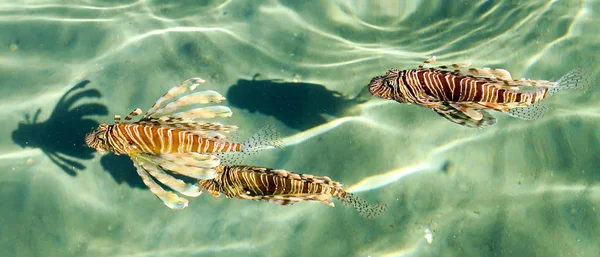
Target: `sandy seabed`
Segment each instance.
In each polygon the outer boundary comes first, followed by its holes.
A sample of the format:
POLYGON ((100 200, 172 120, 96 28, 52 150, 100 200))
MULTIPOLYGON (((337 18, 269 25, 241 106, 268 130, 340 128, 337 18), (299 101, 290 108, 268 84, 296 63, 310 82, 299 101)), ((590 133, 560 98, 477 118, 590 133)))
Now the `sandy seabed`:
POLYGON ((586 68, 597 81, 599 1, 529 1, 518 4, 470 1, 329 1, 178 1, 86 1, 76 5, 69 1, 26 1, 0 4, 0 43, 0 68, 2 75, 0 120, 5 137, 0 137, 0 256, 15 256, 397 256, 595 256, 600 250, 599 185, 600 179, 598 113, 597 91, 564 91, 547 100, 553 111, 541 120, 523 121, 496 112, 497 125, 481 130, 465 128, 446 121, 428 109, 367 97, 364 90, 370 79, 390 68, 411 69, 433 54, 441 65, 470 60, 474 66, 507 68, 515 77, 555 80, 575 67, 586 68), (191 200, 188 208, 179 212, 168 209, 145 188, 127 157, 97 154, 84 146, 83 136, 99 122, 111 122, 114 114, 125 115, 137 107, 145 109, 172 86, 192 76, 208 80, 202 87, 223 93, 235 115, 223 122, 240 126, 239 138, 248 137, 265 125, 272 124, 283 134, 285 148, 267 151, 248 158, 245 163, 329 177, 345 184, 351 191, 373 203, 391 202, 388 213, 373 220, 363 219, 351 208, 338 203, 334 209, 317 203, 301 203, 291 206, 213 197, 207 194, 191 200), (426 231, 432 234, 432 244, 425 239, 426 231))

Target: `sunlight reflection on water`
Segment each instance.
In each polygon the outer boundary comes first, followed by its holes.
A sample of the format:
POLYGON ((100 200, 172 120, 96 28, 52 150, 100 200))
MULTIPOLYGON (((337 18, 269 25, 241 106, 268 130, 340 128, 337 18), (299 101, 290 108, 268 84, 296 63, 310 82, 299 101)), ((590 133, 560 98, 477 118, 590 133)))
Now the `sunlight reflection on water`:
MULTIPOLYGON (((165 209, 147 190, 116 183, 99 164, 100 155, 88 162, 86 170, 71 178, 46 159, 41 151, 22 149, 7 138, 1 139, 0 160, 6 171, 17 164, 18 170, 0 173, 3 199, 1 209, 14 211, 4 214, 0 234, 15 236, 0 238, 0 246, 8 255, 105 256, 265 256, 430 256, 481 256, 492 255, 589 256, 598 252, 600 224, 596 210, 598 195, 597 153, 600 142, 596 126, 600 105, 592 100, 595 90, 581 96, 576 92, 562 92, 549 100, 555 109, 544 119, 527 123, 495 112, 499 124, 486 130, 470 130, 448 123, 427 109, 374 99, 356 105, 354 112, 346 117, 328 117, 327 122, 300 132, 267 115, 233 107, 231 122, 248 134, 271 122, 284 134, 285 149, 251 158, 252 164, 329 177, 344 184, 371 202, 393 202, 387 215, 375 220, 364 220, 341 203, 332 208, 307 202, 285 207, 264 203, 203 196, 191 200, 190 208, 180 212, 165 209), (434 240, 430 246, 423 236, 424 228, 431 228, 434 240)), ((147 108, 170 87, 183 79, 199 76, 209 81, 204 87, 224 94, 240 79, 262 78, 315 83, 350 98, 360 94, 371 78, 391 68, 412 69, 434 54, 442 65, 470 60, 475 67, 502 67, 519 77, 554 80, 575 67, 584 67, 597 77, 598 69, 596 56, 598 1, 530 1, 514 4, 507 1, 481 1, 470 5, 468 1, 321 1, 310 3, 299 1, 113 1, 27 1, 0 4, 1 39, 0 66, 3 71, 2 106, 6 112, 0 118, 9 134, 24 114, 41 107, 40 119, 46 119, 61 95, 77 82, 89 78, 91 86, 101 91, 111 114, 125 114, 134 107, 147 108)), ((97 121, 110 122, 112 118, 106 115, 97 121)))

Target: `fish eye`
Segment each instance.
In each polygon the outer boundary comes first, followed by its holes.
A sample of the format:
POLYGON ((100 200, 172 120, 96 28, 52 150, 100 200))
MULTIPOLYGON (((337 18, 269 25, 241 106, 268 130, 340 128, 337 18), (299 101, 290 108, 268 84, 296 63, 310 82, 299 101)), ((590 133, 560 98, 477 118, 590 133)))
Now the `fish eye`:
POLYGON ((386 84, 384 85, 391 89, 393 89, 393 86, 389 80, 385 80, 384 84, 386 84))

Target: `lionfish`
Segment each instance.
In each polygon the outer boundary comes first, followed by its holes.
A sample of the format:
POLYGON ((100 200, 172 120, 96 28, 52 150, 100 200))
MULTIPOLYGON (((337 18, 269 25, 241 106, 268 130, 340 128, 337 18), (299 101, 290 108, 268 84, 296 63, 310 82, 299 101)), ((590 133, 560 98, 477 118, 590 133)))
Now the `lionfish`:
MULTIPOLYGON (((421 64, 417 69, 405 70, 390 69, 385 75, 374 77, 370 82, 368 89, 373 96, 408 104, 415 104, 432 109, 441 116, 452 122, 469 127, 482 128, 496 124, 496 119, 486 111, 493 110, 503 112, 513 117, 528 120, 533 120, 542 117, 549 109, 539 101, 563 89, 587 89, 591 83, 589 75, 583 69, 574 69, 555 82, 542 80, 514 79, 507 70, 491 68, 468 68, 470 63, 452 64, 452 68, 444 66, 425 68, 421 64)), ((425 64, 435 62, 435 55, 423 63, 425 64)))
POLYGON ((219 197, 222 193, 228 198, 235 198, 259 201, 265 201, 281 205, 291 205, 298 202, 305 201, 316 201, 334 207, 334 203, 330 202, 331 198, 336 198, 340 200, 342 204, 349 205, 355 208, 362 217, 371 218, 384 214, 387 209, 388 203, 374 204, 370 204, 365 200, 345 191, 341 183, 332 180, 327 176, 320 177, 307 174, 300 174, 282 170, 243 165, 227 166, 222 165, 217 167, 217 177, 210 179, 199 179, 198 182, 200 186, 214 196, 219 197))
POLYGON ((273 147, 279 147, 278 135, 273 126, 267 126, 243 143, 232 142, 224 135, 236 129, 236 126, 204 121, 199 119, 221 118, 230 117, 233 113, 227 106, 212 106, 181 110, 185 107, 201 104, 218 103, 226 99, 220 94, 210 89, 183 96, 181 95, 194 89, 205 81, 199 78, 191 78, 172 88, 164 95, 137 121, 130 121, 142 112, 138 107, 121 121, 121 116, 115 115, 113 125, 102 124, 94 131, 86 135, 86 144, 101 153, 111 151, 117 155, 126 154, 131 158, 139 176, 152 192, 168 207, 174 209, 182 209, 188 206, 188 200, 162 188, 154 179, 185 196, 196 197, 203 191, 194 183, 188 183, 171 175, 167 172, 195 179, 210 179, 217 176, 217 169, 226 153, 250 153, 273 147))

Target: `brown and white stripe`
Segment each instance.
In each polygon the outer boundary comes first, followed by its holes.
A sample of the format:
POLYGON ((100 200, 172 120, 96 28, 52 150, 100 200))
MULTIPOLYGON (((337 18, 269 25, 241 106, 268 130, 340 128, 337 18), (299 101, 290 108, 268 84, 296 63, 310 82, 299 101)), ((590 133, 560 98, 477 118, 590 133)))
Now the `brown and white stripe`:
POLYGON ((266 201, 282 205, 291 205, 298 202, 305 201, 316 201, 333 207, 332 198, 337 198, 343 204, 349 205, 355 208, 362 217, 371 218, 381 215, 387 211, 388 203, 376 204, 370 204, 365 200, 345 191, 340 183, 332 180, 327 176, 320 177, 307 174, 300 174, 287 171, 251 166, 238 165, 240 166, 220 166, 216 167, 217 175, 214 179, 197 180, 200 187, 217 197, 223 194, 229 198, 238 198, 247 200, 266 201))
POLYGON ((394 100, 403 103, 411 103, 425 105, 435 102, 466 102, 489 103, 505 104, 510 103, 521 103, 530 104, 546 98, 549 87, 541 87, 534 91, 530 91, 524 92, 511 89, 509 85, 504 88, 498 86, 498 81, 483 77, 477 77, 469 75, 464 75, 457 72, 437 69, 433 68, 423 69, 403 70, 391 69, 383 76, 379 76, 372 79, 369 85, 369 90, 372 95, 387 99, 394 100))
POLYGON ((331 199, 331 197, 342 198, 346 197, 347 193, 343 189, 341 183, 333 181, 327 177, 319 177, 306 174, 299 174, 286 171, 250 166, 219 166, 218 170, 218 176, 210 180, 199 180, 199 184, 205 189, 209 191, 216 191, 225 195, 229 198, 239 198, 251 200, 264 200, 274 202, 283 205, 291 204, 295 202, 308 200, 331 199), (319 195, 325 197, 317 197, 319 195))
POLYGON ((126 123, 111 125, 107 125, 106 138, 107 149, 119 154, 126 154, 133 150, 156 155, 168 153, 210 153, 233 152, 241 151, 243 146, 239 143, 229 142, 223 140, 208 138, 190 131, 176 129, 163 126, 155 126, 148 124, 126 123))

